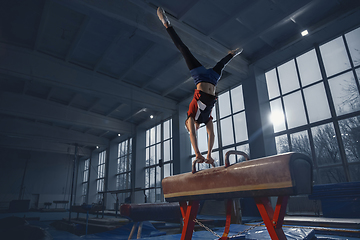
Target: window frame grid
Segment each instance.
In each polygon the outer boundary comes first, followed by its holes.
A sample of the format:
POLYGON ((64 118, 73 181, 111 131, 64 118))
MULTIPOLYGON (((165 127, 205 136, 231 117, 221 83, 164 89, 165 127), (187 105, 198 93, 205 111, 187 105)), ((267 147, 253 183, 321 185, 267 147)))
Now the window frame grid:
MULTIPOLYGON (((285 121, 285 130, 279 131, 270 136, 272 138, 286 134, 290 152, 293 148, 291 138, 291 134, 297 133, 302 131, 306 131, 309 140, 314 166, 314 177, 316 174, 319 178, 320 170, 335 168, 341 166, 344 170, 346 181, 348 182, 352 181, 349 170, 349 166, 356 166, 360 167, 360 162, 348 162, 339 124, 340 121, 360 116, 360 110, 347 113, 341 115, 337 115, 329 84, 329 80, 350 72, 354 78, 357 89, 360 95, 360 83, 356 71, 360 69, 360 65, 354 66, 353 60, 349 49, 347 40, 345 35, 348 32, 341 34, 345 47, 347 56, 350 62, 350 68, 339 72, 329 76, 326 75, 325 69, 321 54, 320 45, 315 45, 314 48, 309 49, 303 53, 292 58, 295 62, 296 70, 300 87, 285 94, 282 94, 281 86, 279 81, 278 68, 282 63, 269 70, 276 69, 276 76, 280 95, 269 99, 269 103, 277 99, 280 99, 283 108, 285 121), (311 129, 318 126, 321 126, 332 123, 334 128, 341 161, 338 163, 318 166, 316 157, 316 153, 313 136, 311 129), (331 116, 332 117, 310 123, 309 115, 305 100, 304 90, 320 83, 323 83, 331 116), (285 111, 283 97, 293 93, 297 91, 301 91, 301 93, 305 111, 305 115, 307 120, 307 124, 289 129, 285 111), (303 54, 314 49, 318 61, 322 79, 311 83, 305 86, 302 86, 301 77, 296 59, 303 54)), ((339 37, 338 36, 323 43, 324 44, 329 42, 339 37)), ((358 28, 353 28, 350 32, 358 28)))
POLYGON ((81 195, 83 203, 87 203, 88 193, 89 178, 90 168, 90 158, 84 160, 84 168, 82 172, 83 179, 82 184, 82 193, 81 195), (85 174, 87 175, 86 180, 84 182, 85 174))
POLYGON ((131 178, 133 155, 132 149, 133 143, 133 138, 129 138, 119 143, 118 144, 118 155, 116 161, 117 159, 117 173, 115 174, 116 184, 116 189, 118 190, 122 190, 131 189, 131 178), (128 179, 124 181, 127 188, 121 188, 121 185, 117 183, 120 181, 122 175, 128 179), (120 171, 120 166, 118 165, 122 164, 121 159, 125 159, 126 171, 120 171), (123 145, 126 141, 126 147, 125 154, 122 154, 120 150, 121 146, 122 143, 123 145))
POLYGON ((147 137, 145 146, 146 156, 149 151, 149 162, 145 163, 144 172, 145 176, 144 183, 144 191, 146 198, 146 202, 163 202, 164 198, 161 185, 161 181, 164 177, 164 167, 166 164, 170 164, 170 175, 173 175, 173 145, 172 122, 172 118, 169 118, 154 126, 146 130, 145 138, 147 137), (170 160, 164 161, 164 144, 166 141, 170 141, 170 160), (165 133, 164 128, 165 122, 169 122, 169 137, 166 139, 163 138, 165 133), (150 152, 152 147, 156 148, 155 149, 155 153, 153 165, 151 162, 150 159, 151 154, 150 152), (151 131, 154 127, 155 131, 155 137, 154 135, 155 142, 151 144, 151 131), (160 145, 160 156, 158 156, 158 149, 158 145, 160 145), (158 137, 159 131, 160 133, 160 141, 157 141, 158 137), (154 171, 154 175, 153 177, 151 171, 154 171), (160 131, 157 130, 160 125, 160 131), (159 178, 158 174, 160 174, 160 178, 159 178), (154 183, 153 186, 150 184, 154 183), (160 194, 158 193, 160 189, 160 194), (156 194, 153 196, 152 194, 156 194))
POLYGON ((97 174, 96 183, 97 199, 99 202, 102 201, 103 195, 104 194, 99 192, 103 192, 105 189, 106 168, 106 159, 107 151, 105 150, 100 152, 99 151, 98 157, 97 174))

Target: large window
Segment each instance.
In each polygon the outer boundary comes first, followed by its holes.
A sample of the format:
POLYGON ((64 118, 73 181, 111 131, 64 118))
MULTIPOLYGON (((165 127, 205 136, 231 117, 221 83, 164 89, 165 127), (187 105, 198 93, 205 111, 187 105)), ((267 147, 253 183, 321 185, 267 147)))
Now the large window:
POLYGON ((165 177, 169 176, 173 174, 173 153, 172 130, 172 120, 170 119, 146 131, 146 158, 145 181, 145 193, 147 198, 147 202, 159 202, 163 201, 161 185, 161 180, 165 177))
POLYGON ((97 195, 97 200, 98 202, 103 201, 103 194, 98 192, 103 192, 104 191, 105 181, 105 173, 106 155, 106 151, 103 151, 99 153, 98 163, 97 170, 97 177, 96 181, 97 185, 97 190, 98 194, 97 195))
MULTIPOLYGON (((131 186, 131 174, 132 152, 132 138, 129 139, 124 141, 118 144, 118 153, 117 164, 116 185, 116 189, 119 190, 130 190, 131 186)), ((117 194, 118 199, 119 197, 119 202, 125 202, 125 199, 130 196, 130 191, 126 193, 121 193, 117 194)))
POLYGON ((82 182, 82 201, 83 203, 87 203, 88 184, 89 179, 89 167, 90 159, 86 159, 84 162, 84 166, 82 182))
MULTIPOLYGON (((243 92, 241 84, 240 86, 234 88, 219 95, 217 103, 212 112, 214 128, 215 138, 212 157, 215 161, 215 166, 223 165, 224 160, 223 157, 227 151, 232 150, 244 151, 249 155, 248 137, 246 120, 246 116, 243 98, 243 92)), ((206 157, 208 149, 208 137, 205 124, 202 125, 197 132, 198 146, 199 150, 204 157, 206 157)), ((230 162, 232 164, 241 160, 242 156, 231 155, 230 162)), ((198 164, 199 170, 211 167, 207 164, 198 164)), ((192 147, 192 160, 194 160, 195 153, 192 147)))
POLYGON ((360 27, 350 32, 317 47, 265 73, 267 84, 271 111, 271 115, 276 143, 277 152, 281 153, 289 151, 301 152, 309 155, 314 160, 314 176, 315 184, 333 183, 360 180, 360 90, 359 86, 360 60, 360 27))

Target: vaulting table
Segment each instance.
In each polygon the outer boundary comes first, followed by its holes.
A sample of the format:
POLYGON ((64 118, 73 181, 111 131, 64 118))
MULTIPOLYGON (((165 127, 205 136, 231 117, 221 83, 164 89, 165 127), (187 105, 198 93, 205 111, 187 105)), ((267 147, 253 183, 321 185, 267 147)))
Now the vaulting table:
POLYGON ((238 163, 230 165, 228 159, 231 154, 243 155, 248 160, 250 160, 246 153, 238 151, 228 151, 225 157, 225 166, 217 167, 196 172, 194 162, 192 173, 187 173, 171 176, 163 179, 162 184, 165 199, 169 202, 179 202, 184 221, 181 240, 191 240, 199 205, 199 200, 228 199, 227 216, 226 224, 224 234, 220 239, 229 239, 228 234, 230 226, 232 198, 253 197, 271 238, 274 239, 287 239, 282 229, 283 221, 289 196, 304 194, 310 194, 312 191, 312 162, 310 158, 304 154, 291 152, 238 163), (276 207, 274 211, 269 199, 270 196, 278 196, 276 207))

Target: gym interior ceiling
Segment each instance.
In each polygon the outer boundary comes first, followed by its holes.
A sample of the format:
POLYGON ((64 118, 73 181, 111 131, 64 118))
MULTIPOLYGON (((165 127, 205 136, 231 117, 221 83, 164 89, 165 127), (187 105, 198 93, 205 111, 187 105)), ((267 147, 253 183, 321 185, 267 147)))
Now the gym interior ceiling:
POLYGON ((172 24, 185 43, 206 68, 212 66, 232 49, 241 47, 245 50, 227 66, 217 87, 218 93, 249 79, 249 69, 253 65, 267 70, 274 65, 306 50, 333 36, 358 25, 360 1, 352 0, 239 0, 84 0, 2 0, 0 7, 0 149, 18 149, 62 153, 70 153, 76 144, 82 148, 80 155, 87 155, 97 146, 105 148, 114 139, 133 135, 137 126, 149 126, 160 119, 165 119, 177 111, 179 105, 188 103, 193 94, 194 85, 183 59, 167 34, 156 14, 157 7, 162 6, 168 14, 172 24), (309 35, 302 38, 300 31, 309 30, 309 35))

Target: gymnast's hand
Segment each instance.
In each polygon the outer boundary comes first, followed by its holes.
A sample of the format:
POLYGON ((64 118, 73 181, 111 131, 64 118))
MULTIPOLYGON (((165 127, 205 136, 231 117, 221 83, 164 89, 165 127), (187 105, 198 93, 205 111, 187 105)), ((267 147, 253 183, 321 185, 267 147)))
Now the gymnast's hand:
POLYGON ((195 161, 196 159, 198 163, 202 163, 206 161, 206 159, 199 153, 198 152, 195 156, 195 161))

